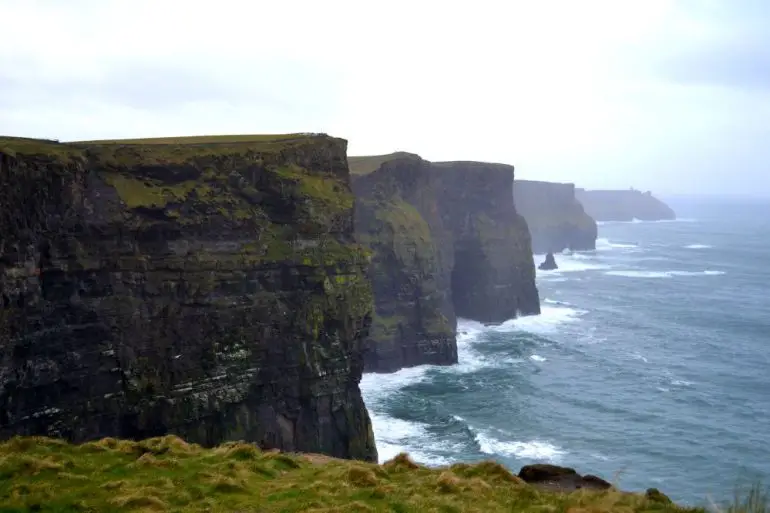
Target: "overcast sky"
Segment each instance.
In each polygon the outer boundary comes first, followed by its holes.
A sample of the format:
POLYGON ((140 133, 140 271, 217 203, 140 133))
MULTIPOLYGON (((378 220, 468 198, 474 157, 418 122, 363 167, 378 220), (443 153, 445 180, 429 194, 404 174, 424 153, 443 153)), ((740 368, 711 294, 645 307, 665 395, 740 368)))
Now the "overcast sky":
POLYGON ((0 0, 0 133, 67 140, 102 138, 234 133, 325 132, 348 139, 350 155, 412 151, 432 160, 486 160, 515 164, 518 178, 570 181, 589 188, 633 186, 662 193, 749 193, 770 195, 770 0, 476 0, 463 2, 418 0, 292 1, 0 0))

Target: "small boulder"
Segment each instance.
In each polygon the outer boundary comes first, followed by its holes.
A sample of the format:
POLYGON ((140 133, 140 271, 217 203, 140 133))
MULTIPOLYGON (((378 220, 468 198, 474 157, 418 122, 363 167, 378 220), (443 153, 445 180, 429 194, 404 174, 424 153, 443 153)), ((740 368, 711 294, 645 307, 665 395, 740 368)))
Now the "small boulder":
POLYGON ((565 492, 570 492, 579 489, 586 489, 603 490, 613 487, 610 483, 594 475, 588 475, 582 476, 571 468, 547 464, 535 464, 522 467, 519 473, 519 477, 526 482, 544 489, 555 490, 565 492))
POLYGON ((526 482, 531 483, 550 481, 562 479, 566 476, 577 476, 577 473, 574 469, 550 464, 533 464, 523 466, 517 476, 526 482))
POLYGON ((553 253, 549 252, 546 256, 544 261, 538 266, 538 269, 543 270, 554 270, 558 269, 558 265, 556 263, 553 253))
POLYGON ((648 488, 645 494, 646 498, 651 501, 663 504, 671 504, 672 500, 667 496, 656 488, 648 488))

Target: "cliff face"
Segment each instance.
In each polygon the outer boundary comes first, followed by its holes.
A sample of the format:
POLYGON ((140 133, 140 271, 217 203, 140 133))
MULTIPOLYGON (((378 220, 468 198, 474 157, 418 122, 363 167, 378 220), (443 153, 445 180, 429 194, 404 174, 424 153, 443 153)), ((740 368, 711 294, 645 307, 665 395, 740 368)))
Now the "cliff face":
POLYGON ((390 156, 350 158, 356 204, 356 231, 360 241, 373 249, 373 259, 370 274, 374 288, 375 314, 366 354, 366 370, 383 372, 421 364, 450 364, 457 363, 456 316, 492 323, 499 322, 521 315, 540 313, 529 235, 524 219, 516 213, 512 199, 513 167, 470 162, 432 163, 410 154, 396 154, 390 156))
POLYGON ((576 189, 576 197, 583 205, 587 213, 598 221, 631 221, 635 219, 647 221, 666 220, 676 219, 676 214, 668 205, 653 196, 649 191, 644 193, 635 189, 623 190, 594 190, 576 189))
POLYGON ((518 212, 526 219, 532 238, 532 248, 535 253, 559 252, 565 249, 576 250, 594 250, 597 236, 597 224, 585 211, 582 205, 576 200, 574 184, 536 181, 514 180, 514 201, 518 212))
POLYGON ((256 136, 68 145, 8 138, 0 140, 0 436, 42 434, 80 441, 106 436, 137 438, 172 433, 205 445, 236 439, 259 442, 263 446, 373 460, 377 458, 370 422, 358 386, 363 367, 361 345, 371 323, 372 297, 366 274, 370 254, 353 242, 353 197, 350 191, 345 141, 324 136, 256 136))

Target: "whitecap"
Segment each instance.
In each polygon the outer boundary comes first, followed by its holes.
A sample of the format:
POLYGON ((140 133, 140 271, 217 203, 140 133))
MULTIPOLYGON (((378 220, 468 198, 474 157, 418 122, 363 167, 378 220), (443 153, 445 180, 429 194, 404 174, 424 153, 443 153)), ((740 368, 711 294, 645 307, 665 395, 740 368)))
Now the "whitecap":
POLYGON ((652 271, 630 270, 612 270, 604 272, 607 275, 634 278, 670 278, 676 276, 716 276, 726 274, 722 271, 711 270, 699 271, 652 271))
POLYGON ((548 442, 537 440, 525 441, 502 441, 488 434, 480 432, 476 432, 474 437, 479 446, 481 452, 491 455, 500 455, 540 461, 557 461, 566 453, 562 449, 548 442))
POLYGON ((569 306, 572 304, 571 303, 564 301, 555 300, 547 298, 543 300, 545 304, 559 305, 562 306, 569 306))
POLYGON ((706 244, 692 244, 684 246, 685 249, 709 249, 713 248, 713 246, 706 244))
POLYGON ((488 327, 490 330, 503 333, 517 331, 523 331, 536 334, 552 333, 560 326, 566 323, 571 323, 579 321, 581 316, 588 312, 587 311, 566 307, 558 307, 542 305, 540 315, 526 316, 506 321, 500 325, 488 327))
POLYGON ((546 361, 546 358, 536 354, 534 354, 530 356, 530 359, 537 362, 542 362, 546 361))
POLYGON ((630 243, 624 243, 612 242, 606 238, 597 238, 596 243, 596 249, 600 251, 602 250, 623 249, 634 249, 639 247, 638 244, 630 243))
MULTIPOLYGON (((563 255, 555 257, 558 269, 550 270, 543 270, 536 268, 536 273, 538 278, 549 276, 559 275, 563 273, 580 272, 586 271, 607 269, 610 267, 606 264, 594 262, 595 257, 575 253, 571 255, 563 255)), ((545 257, 544 255, 534 255, 535 261, 538 262, 542 261, 545 257)))

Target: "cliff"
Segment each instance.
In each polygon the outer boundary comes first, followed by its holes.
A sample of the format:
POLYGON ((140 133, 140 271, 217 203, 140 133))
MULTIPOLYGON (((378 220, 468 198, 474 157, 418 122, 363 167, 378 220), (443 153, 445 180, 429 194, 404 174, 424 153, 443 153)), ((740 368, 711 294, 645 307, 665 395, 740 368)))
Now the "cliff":
POLYGON ((431 163, 413 154, 399 153, 394 155, 349 158, 356 202, 355 229, 360 241, 374 251, 370 270, 375 300, 375 314, 365 357, 366 370, 384 372, 421 364, 451 364, 457 362, 456 317, 465 317, 488 323, 497 323, 522 315, 539 313, 539 302, 529 235, 524 219, 517 213, 512 200, 513 166, 470 162, 431 163))
POLYGON ((593 218, 587 214, 575 195, 575 185, 568 183, 554 183, 538 181, 514 180, 514 200, 517 210, 526 220, 531 234, 533 251, 539 254, 551 252, 559 252, 565 249, 576 250, 594 250, 597 236, 597 225, 593 218))
POLYGON ((346 157, 346 141, 320 135, 210 137, 60 144, 26 139, 0 138, 0 429, 0 439, 16 435, 49 435, 79 442, 111 435, 133 439, 172 433, 206 446, 237 438, 284 450, 313 451, 346 458, 377 459, 371 427, 358 385, 363 369, 361 346, 371 324, 372 298, 367 273, 369 253, 353 241, 353 203, 346 157))
POLYGON ((644 221, 671 220, 676 219, 676 214, 668 205, 653 196, 649 191, 644 193, 635 189, 623 190, 594 190, 576 189, 576 195, 588 214, 598 221, 631 221, 635 219, 644 221))

